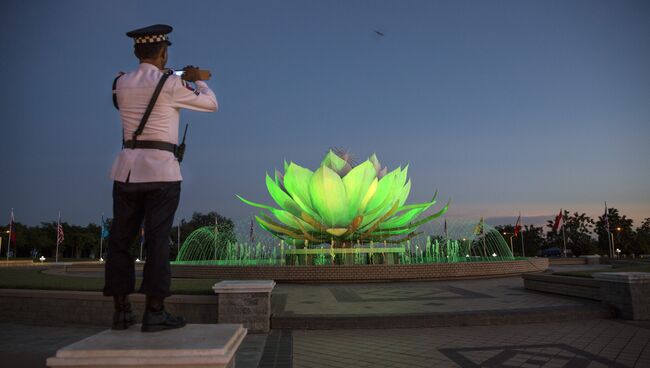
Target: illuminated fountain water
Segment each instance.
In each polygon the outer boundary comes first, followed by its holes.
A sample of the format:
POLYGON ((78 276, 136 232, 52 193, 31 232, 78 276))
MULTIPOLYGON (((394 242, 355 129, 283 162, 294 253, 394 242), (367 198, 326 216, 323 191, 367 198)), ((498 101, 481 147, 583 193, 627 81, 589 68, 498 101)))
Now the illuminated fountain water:
POLYGON ((330 243, 310 244, 306 247, 292 245, 271 236, 254 225, 251 242, 250 221, 243 220, 235 223, 236 242, 222 241, 221 236, 213 227, 204 227, 195 231, 185 240, 175 264, 217 265, 320 265, 345 264, 344 254, 353 254, 353 264, 415 264, 514 260, 512 253, 499 231, 484 223, 481 230, 481 221, 477 219, 438 219, 420 227, 422 234, 402 243, 382 243, 356 244, 349 248, 332 248, 330 243), (447 221, 447 231, 445 236, 444 225, 447 221))
POLYGON ((239 197, 244 202, 263 211, 252 221, 240 221, 235 227, 236 242, 231 234, 221 234, 213 227, 204 227, 195 231, 185 240, 175 263, 182 264, 225 265, 342 265, 365 264, 413 264, 508 260, 515 259, 500 233, 480 220, 441 219, 449 204, 433 214, 424 213, 436 203, 436 194, 430 202, 406 205, 411 186, 407 176, 408 167, 400 167, 390 172, 380 164, 375 155, 357 166, 353 165, 347 154, 329 151, 318 169, 313 172, 294 163, 285 163, 284 175, 276 171, 274 178, 266 176, 267 190, 279 208, 253 202, 239 197))

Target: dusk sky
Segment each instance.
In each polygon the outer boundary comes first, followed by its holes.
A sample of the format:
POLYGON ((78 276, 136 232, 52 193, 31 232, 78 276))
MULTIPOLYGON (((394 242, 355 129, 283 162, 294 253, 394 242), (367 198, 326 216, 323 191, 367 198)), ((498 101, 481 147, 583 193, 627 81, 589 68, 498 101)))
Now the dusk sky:
POLYGON ((314 170, 330 147, 344 147, 361 162, 374 152, 389 169, 408 163, 412 187, 409 203, 427 201, 437 188, 441 200, 453 199, 448 217, 480 218, 513 217, 550 218, 562 208, 598 216, 604 212, 604 201, 635 220, 634 227, 650 215, 650 1, 518 1, 45 1, 3 0, 0 4, 0 69, 4 86, 0 92, 3 167, 0 188, 0 223, 7 223, 12 207, 17 221, 29 224, 55 220, 60 209, 63 221, 83 225, 112 215, 110 167, 121 146, 120 119, 111 102, 111 83, 117 72, 135 70, 137 63, 127 31, 159 22, 172 25, 169 67, 193 64, 213 71, 209 84, 219 99, 220 111, 212 114, 184 111, 180 122, 189 122, 179 218, 189 218, 194 211, 214 211, 237 220, 256 212, 235 197, 235 193, 257 202, 272 204, 264 183, 264 174, 282 168, 283 158, 314 170))

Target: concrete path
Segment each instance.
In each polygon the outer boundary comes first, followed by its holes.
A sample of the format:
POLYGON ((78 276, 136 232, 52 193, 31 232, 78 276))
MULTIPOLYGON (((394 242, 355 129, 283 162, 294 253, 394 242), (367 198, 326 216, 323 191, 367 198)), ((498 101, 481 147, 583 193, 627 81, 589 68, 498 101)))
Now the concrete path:
POLYGON ((597 368, 650 367, 650 323, 645 325, 628 323, 618 320, 592 320, 566 323, 420 329, 362 330, 292 331, 293 359, 293 368, 372 367, 461 367, 465 368, 476 367, 578 368, 582 367, 597 368))
MULTIPOLYGON (((650 322, 632 322, 615 319, 592 318, 579 321, 552 321, 553 311, 568 307, 585 308, 598 304, 580 299, 529 292, 524 289, 520 278, 491 279, 438 282, 315 285, 279 284, 273 294, 274 313, 287 317, 364 315, 382 318, 387 315, 416 315, 423 313, 438 313, 488 311, 504 314, 514 314, 522 309, 539 310, 551 319, 550 323, 473 326, 471 320, 465 321, 471 326, 463 327, 314 330, 273 330, 267 335, 248 335, 237 355, 239 368, 295 367, 302 368, 361 367, 567 367, 650 367, 650 322)), ((16 324, 0 324, 0 366, 5 367, 44 367, 45 358, 53 355, 58 348, 101 331, 102 327, 67 326, 63 327, 31 326, 16 324)), ((569 269, 556 266, 557 271, 569 269)))
POLYGON ((377 283, 371 284, 278 284, 273 292, 274 316, 290 315, 294 316, 309 315, 372 315, 432 313, 519 309, 526 308, 555 307, 571 305, 583 305, 590 302, 579 299, 560 297, 553 295, 527 292, 524 288, 522 277, 426 282, 377 283))

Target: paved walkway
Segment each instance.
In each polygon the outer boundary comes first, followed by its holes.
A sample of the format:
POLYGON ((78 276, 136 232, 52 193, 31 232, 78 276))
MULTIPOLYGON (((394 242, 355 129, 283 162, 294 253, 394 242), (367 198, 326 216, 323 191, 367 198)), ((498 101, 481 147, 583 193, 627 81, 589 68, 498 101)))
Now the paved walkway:
POLYGON ((650 367, 650 324, 643 325, 628 323, 618 320, 593 320, 566 323, 419 329, 293 331, 293 368, 370 367, 510 367, 543 368, 650 367))
MULTIPOLYGON (((308 368, 355 367, 524 367, 529 368, 578 367, 650 367, 650 321, 645 323, 606 319, 589 319, 579 321, 509 325, 396 329, 292 330, 272 330, 269 335, 248 335, 237 354, 239 368, 289 367, 308 368)), ((468 311, 511 311, 542 307, 546 311, 567 306, 586 306, 594 303, 580 299, 529 292, 524 289, 521 278, 490 279, 437 282, 313 285, 279 284, 274 291, 273 306, 276 315, 293 316, 415 315, 425 313, 468 311)), ((101 331, 101 327, 70 326, 66 327, 31 326, 15 324, 0 324, 0 366, 5 367, 44 367, 45 358, 53 355, 58 348, 101 331)), ((571 269, 584 269, 589 266, 570 266, 571 269)), ((557 270, 566 270, 570 267, 556 267, 557 270)))
POLYGON ((277 285, 273 292, 273 316, 314 316, 323 315, 334 316, 369 315, 400 315, 429 313, 504 310, 584 305, 591 302, 584 300, 554 295, 528 292, 524 289, 522 277, 449 281, 358 284, 323 284, 319 285, 283 284, 277 285))

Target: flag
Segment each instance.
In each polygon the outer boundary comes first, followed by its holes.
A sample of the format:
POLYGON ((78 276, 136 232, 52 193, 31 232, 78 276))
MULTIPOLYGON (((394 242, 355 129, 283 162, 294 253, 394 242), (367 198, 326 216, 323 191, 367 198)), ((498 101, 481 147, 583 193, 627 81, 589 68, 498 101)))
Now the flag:
POLYGON ((13 209, 12 207, 11 211, 9 229, 9 234, 10 234, 9 238, 9 242, 16 242, 16 235, 14 225, 15 220, 14 217, 13 209))
POLYGON ((64 240, 64 233, 63 228, 59 220, 59 222, 57 225, 57 245, 61 244, 64 240))
POLYGON ((605 228, 609 233, 609 227, 610 229, 608 218, 608 211, 606 203, 605 206, 605 212, 603 216, 603 223, 605 228))
POLYGON ((103 215, 102 217, 101 230, 101 238, 103 239, 107 238, 110 234, 108 222, 108 219, 104 219, 103 215))
POLYGON ((521 216, 520 214, 516 222, 514 229, 514 236, 517 237, 519 233, 522 228, 521 220, 521 216))
POLYGON ((477 235, 481 235, 484 231, 484 220, 482 216, 479 222, 474 229, 474 234, 477 235))
POLYGON ((555 233, 562 225, 562 219, 563 221, 562 211, 563 213, 562 208, 559 213, 556 217, 554 221, 554 223, 552 229, 555 233))

